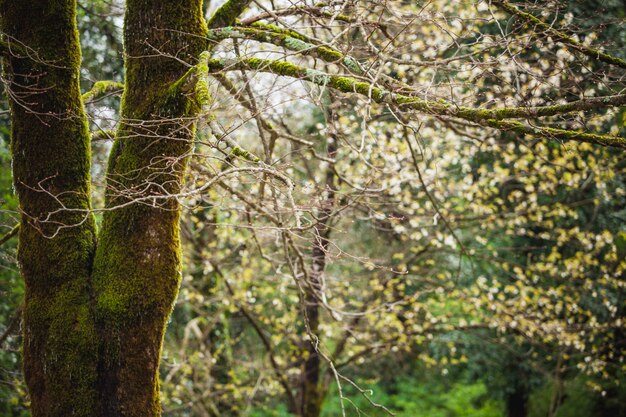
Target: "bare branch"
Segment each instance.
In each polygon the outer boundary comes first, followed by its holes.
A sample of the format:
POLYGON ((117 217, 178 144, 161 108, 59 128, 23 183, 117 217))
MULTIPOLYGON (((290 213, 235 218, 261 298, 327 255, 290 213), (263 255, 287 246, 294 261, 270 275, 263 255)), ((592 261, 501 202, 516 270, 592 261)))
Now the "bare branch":
POLYGON ((544 30, 557 41, 583 54, 592 59, 597 60, 624 68, 626 68, 626 61, 603 52, 597 49, 585 46, 570 36, 554 28, 550 25, 542 21, 533 15, 522 11, 504 1, 498 0, 493 0, 492 4, 502 9, 519 18, 527 24, 532 24, 544 30))

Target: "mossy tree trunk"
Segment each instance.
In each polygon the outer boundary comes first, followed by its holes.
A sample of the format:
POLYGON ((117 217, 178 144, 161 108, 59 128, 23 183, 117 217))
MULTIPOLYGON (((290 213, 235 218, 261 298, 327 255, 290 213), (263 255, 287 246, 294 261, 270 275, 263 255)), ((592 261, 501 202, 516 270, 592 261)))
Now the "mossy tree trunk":
POLYGON ((90 276, 95 244, 95 230, 93 218, 87 213, 90 206, 90 140, 79 89, 80 48, 75 22, 75 0, 0 0, 0 24, 3 34, 3 62, 5 83, 11 100, 13 176, 22 214, 19 232, 19 260, 26 287, 24 310, 24 371, 30 394, 33 416, 92 416, 95 409, 97 340, 90 304, 91 283, 90 276))
POLYGON ((12 110, 12 148, 15 185, 23 214, 19 240, 19 260, 26 283, 24 357, 26 378, 32 402, 32 416, 138 416, 147 417, 160 415, 158 367, 165 326, 177 294, 181 270, 178 201, 166 196, 180 191, 187 156, 191 150, 199 104, 193 95, 195 80, 185 62, 193 64, 206 45, 202 0, 128 0, 125 22, 126 80, 118 139, 113 148, 108 171, 107 208, 98 240, 90 210, 90 139, 79 88, 80 50, 75 19, 75 0, 0 0, 3 64, 12 110), (135 199, 154 197, 149 205, 135 199))
POLYGON ((165 326, 176 298, 181 276, 181 252, 179 234, 180 207, 176 199, 162 197, 180 192, 187 157, 192 149, 195 121, 199 107, 193 95, 194 77, 184 77, 190 68, 184 62, 193 63, 206 46, 205 36, 207 29, 203 17, 201 0, 164 1, 160 0, 128 0, 124 30, 126 61, 125 91, 122 102, 122 122, 109 161, 106 205, 113 210, 105 212, 94 265, 97 325, 103 344, 99 370, 103 416, 155 416, 160 414, 158 366, 165 326), (149 204, 132 202, 147 196, 155 196, 149 204))

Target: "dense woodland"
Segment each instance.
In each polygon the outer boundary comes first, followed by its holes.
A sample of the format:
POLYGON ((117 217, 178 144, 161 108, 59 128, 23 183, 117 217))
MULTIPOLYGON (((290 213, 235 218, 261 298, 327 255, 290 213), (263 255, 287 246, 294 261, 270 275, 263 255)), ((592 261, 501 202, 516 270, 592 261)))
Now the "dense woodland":
POLYGON ((403 417, 626 417, 626 2, 617 0, 310 1, 306 0, 0 0, 0 49, 3 69, 0 111, 0 416, 66 417, 396 416, 403 417))

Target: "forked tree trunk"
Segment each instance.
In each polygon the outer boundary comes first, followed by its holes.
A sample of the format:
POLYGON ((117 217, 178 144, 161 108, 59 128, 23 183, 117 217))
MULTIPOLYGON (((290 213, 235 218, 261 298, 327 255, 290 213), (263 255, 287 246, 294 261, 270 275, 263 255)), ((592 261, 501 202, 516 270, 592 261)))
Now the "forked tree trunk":
POLYGON ((160 415, 158 368, 164 330, 177 293, 182 268, 178 227, 180 209, 175 199, 161 198, 180 189, 187 154, 191 150, 198 105, 193 96, 195 77, 183 77, 190 68, 181 62, 194 62, 206 45, 206 26, 202 13, 202 0, 128 0, 125 23, 126 85, 122 106, 123 121, 109 162, 107 207, 96 250, 95 227, 90 210, 90 140, 79 89, 80 50, 75 20, 75 0, 0 0, 3 57, 12 113, 12 148, 15 185, 23 213, 19 239, 19 260, 26 283, 24 352, 25 374, 31 398, 33 416, 138 416, 147 417, 160 415), (131 202, 149 195, 155 197, 149 202, 131 202))

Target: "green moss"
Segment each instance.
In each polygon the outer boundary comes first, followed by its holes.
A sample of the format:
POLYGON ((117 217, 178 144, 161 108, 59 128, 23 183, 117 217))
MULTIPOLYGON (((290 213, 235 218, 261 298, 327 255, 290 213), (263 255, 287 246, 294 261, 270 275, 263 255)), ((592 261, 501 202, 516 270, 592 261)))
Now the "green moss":
MULTIPOLYGON (((243 67, 255 70, 265 71, 287 76, 298 78, 304 78, 306 75, 306 70, 294 64, 284 61, 272 61, 259 58, 250 58, 240 62, 243 67)), ((223 60, 211 60, 209 63, 209 67, 211 71, 220 70, 224 68, 227 61, 223 60)))
POLYGON ((346 92, 353 91, 356 80, 348 77, 344 77, 338 76, 337 77, 333 77, 333 79, 331 85, 332 86, 338 90, 346 92))
POLYGON ((288 29, 275 25, 271 24, 267 24, 259 22, 256 22, 251 25, 251 27, 259 29, 276 34, 280 34, 284 35, 310 43, 312 43, 314 40, 292 29, 288 29))
POLYGON ((206 77, 208 73, 208 53, 205 53, 207 30, 203 20, 200 0, 189 0, 177 2, 146 2, 142 0, 128 0, 127 5, 127 23, 125 27, 125 43, 128 56, 154 55, 147 48, 156 47, 165 55, 126 61, 127 75, 125 92, 122 101, 122 120, 117 137, 132 137, 132 140, 117 140, 111 153, 107 176, 108 190, 105 205, 111 210, 105 211, 93 268, 93 283, 97 326, 107 359, 100 363, 99 383, 106 388, 101 403, 103 415, 118 415, 123 408, 126 417, 159 416, 158 369, 163 334, 178 292, 181 276, 181 253, 179 231, 180 206, 176 200, 164 198, 165 193, 176 194, 181 190, 183 177, 195 135, 195 119, 202 106, 210 100, 206 77), (167 58, 167 54, 174 55, 195 65, 189 68, 178 61, 167 58), (153 31, 155 26, 174 29, 170 31, 153 31), (155 195, 154 201, 145 199, 155 195))
POLYGON ((238 146, 236 146, 232 148, 231 153, 233 155, 255 163, 260 161, 260 159, 248 151, 238 146))
MULTIPOLYGON (((47 334, 45 346, 39 353, 46 355, 45 375, 55 377, 48 380, 49 386, 45 386, 47 398, 56 399, 45 403, 45 415, 61 416, 66 413, 83 416, 92 416, 96 407, 96 386, 97 376, 95 363, 97 350, 97 340, 93 319, 87 303, 86 288, 76 282, 65 285, 58 291, 37 297, 30 297, 24 312, 24 319, 32 323, 29 334, 35 331, 47 334), (83 366, 91 362, 92 366, 83 366)), ((29 346, 25 351, 25 371, 30 374, 34 369, 31 355, 33 346, 29 346)), ((33 404, 33 413, 42 411, 40 406, 33 404)), ((30 381, 40 383, 38 375, 30 381)))
POLYGON ((209 71, 208 66, 208 61, 210 57, 209 52, 205 51, 201 55, 198 62, 196 65, 196 70, 197 78, 195 90, 196 98, 200 105, 208 105, 211 100, 208 84, 208 75, 209 71))
POLYGON ((220 7, 208 21, 208 28, 216 28, 230 26, 234 24, 237 18, 247 7, 250 2, 249 0, 228 0, 220 7))
POLYGON ((12 103, 12 134, 13 174, 22 216, 19 234, 18 256, 26 286, 24 309, 24 368, 34 416, 93 416, 97 407, 96 371, 98 346, 90 302, 90 274, 95 245, 95 223, 90 213, 90 140, 79 88, 79 67, 81 59, 75 19, 75 2, 70 0, 43 3, 35 0, 7 0, 0 2, 0 30, 32 48, 40 59, 31 59, 32 51, 24 58, 11 53, 3 62, 6 76, 16 96, 29 96, 29 107, 24 109, 23 103, 12 103))
POLYGON ((91 90, 82 95, 83 102, 88 102, 96 100, 106 95, 114 92, 123 90, 124 86, 122 83, 106 80, 108 81, 98 81, 93 85, 91 90))
POLYGON ((390 93, 378 87, 374 87, 369 83, 358 81, 355 79, 348 77, 333 76, 330 85, 339 90, 348 93, 358 93, 370 97, 370 95, 375 102, 384 102, 390 93))
POLYGON ((327 62, 336 63, 343 62, 344 58, 344 54, 337 50, 324 46, 317 46, 314 50, 316 56, 327 62))
POLYGON ((537 127, 528 125, 515 121, 505 121, 492 119, 488 119, 480 123, 487 126, 502 130, 543 137, 555 140, 584 142, 606 146, 616 147, 626 149, 626 139, 620 137, 596 134, 548 127, 537 127))

